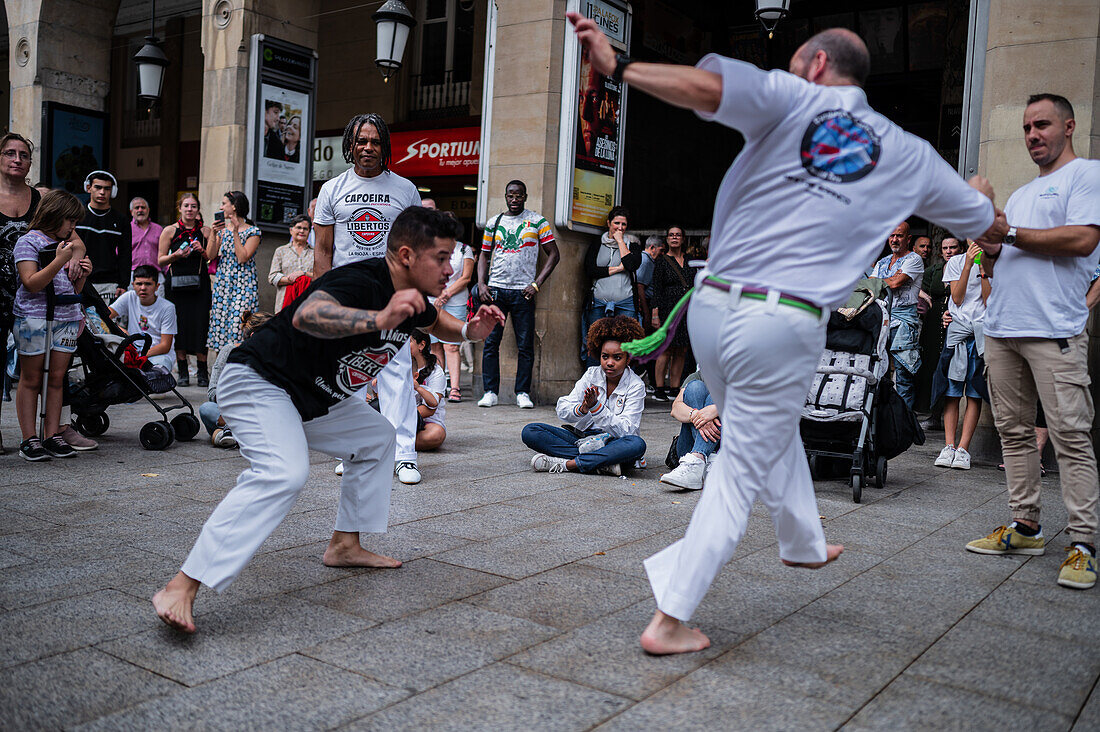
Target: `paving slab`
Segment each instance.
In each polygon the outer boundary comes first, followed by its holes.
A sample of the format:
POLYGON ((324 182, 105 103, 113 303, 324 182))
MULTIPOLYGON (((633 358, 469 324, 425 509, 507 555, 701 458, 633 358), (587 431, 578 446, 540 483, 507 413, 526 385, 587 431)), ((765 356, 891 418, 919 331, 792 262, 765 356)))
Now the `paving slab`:
POLYGON ((408 692, 382 684, 299 655, 292 654, 168 696, 137 705, 78 727, 83 732, 99 730, 204 729, 214 730, 271 729, 320 730, 337 727, 408 696, 408 692))
POLYGON ((84 648, 53 656, 5 670, 0 688, 0 718, 7 729, 54 728, 71 727, 147 700, 172 694, 182 688, 179 684, 120 660, 93 648, 84 648))
POLYGON ((494 731, 526 731, 536 729, 548 732, 565 732, 588 729, 625 708, 630 703, 626 699, 532 672, 504 663, 497 663, 416 696, 349 725, 348 730, 430 729, 437 732, 494 731))
POLYGON ((556 635, 558 630, 522 619, 458 603, 448 605, 405 617, 304 650, 304 654, 339 667, 415 692, 420 692, 490 664, 556 635))

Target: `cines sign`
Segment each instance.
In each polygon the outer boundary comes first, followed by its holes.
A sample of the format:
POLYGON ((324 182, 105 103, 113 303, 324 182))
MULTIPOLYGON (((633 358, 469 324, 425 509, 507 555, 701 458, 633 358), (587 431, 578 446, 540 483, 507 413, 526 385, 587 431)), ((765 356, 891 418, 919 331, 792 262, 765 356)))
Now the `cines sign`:
POLYGON ((405 177, 477 175, 480 156, 480 127, 475 127, 391 132, 391 158, 390 169, 405 177))
POLYGON ((627 16, 625 12, 611 4, 600 0, 582 0, 581 9, 583 15, 595 21, 597 25, 601 28, 611 41, 613 46, 626 47, 626 30, 627 16))

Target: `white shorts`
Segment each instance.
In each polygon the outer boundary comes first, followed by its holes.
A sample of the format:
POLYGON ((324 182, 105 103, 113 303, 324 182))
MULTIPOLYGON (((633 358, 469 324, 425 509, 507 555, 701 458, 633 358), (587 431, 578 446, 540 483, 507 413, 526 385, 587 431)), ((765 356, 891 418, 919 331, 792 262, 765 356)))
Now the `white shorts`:
MULTIPOLYGON (((38 317, 26 317, 16 316, 14 327, 14 337, 18 353, 26 356, 43 355, 46 350, 47 319, 38 317)), ((50 350, 67 353, 75 352, 82 321, 54 321, 50 350)))

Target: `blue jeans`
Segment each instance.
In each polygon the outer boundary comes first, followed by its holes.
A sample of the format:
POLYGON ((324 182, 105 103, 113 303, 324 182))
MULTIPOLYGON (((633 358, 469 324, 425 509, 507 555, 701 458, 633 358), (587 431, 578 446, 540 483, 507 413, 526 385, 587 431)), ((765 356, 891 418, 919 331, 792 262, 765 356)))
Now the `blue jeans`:
POLYGON ((591 325, 601 318, 622 315, 638 319, 634 303, 632 298, 610 303, 593 298, 591 303, 582 315, 581 342, 581 359, 587 367, 598 366, 600 361, 591 357, 587 348, 587 335, 591 325))
POLYGON ((896 390, 898 394, 911 410, 914 408, 915 398, 915 376, 911 373, 902 365, 895 363, 894 376, 896 390))
MULTIPOLYGON (((530 393, 534 356, 535 301, 524 298, 522 290, 490 288, 494 304, 498 306, 506 317, 511 315, 518 353, 515 386, 515 393, 530 393)), ((503 324, 497 326, 485 340, 483 348, 483 359, 482 366, 484 391, 498 393, 500 383, 499 360, 499 346, 503 337, 504 329, 503 324)))
MULTIPOLYGON (((678 438, 676 447, 677 457, 681 458, 689 452, 699 453, 706 457, 718 449, 719 443, 707 441, 691 423, 682 425, 678 438)), ((694 409, 700 409, 713 403, 710 393, 702 379, 698 379, 689 383, 684 389, 683 403, 694 409)))
POLYGON ((201 404, 198 411, 199 417, 207 431, 208 435, 212 435, 217 426, 217 422, 220 416, 220 409, 216 403, 207 401, 201 404))
MULTIPOLYGON (((591 473, 600 467, 612 464, 626 465, 631 468, 634 462, 646 453, 646 444, 642 438, 633 435, 610 439, 602 449, 589 453, 579 454, 575 444, 578 438, 568 430, 542 423, 530 423, 523 428, 521 438, 525 445, 537 452, 561 458, 574 459, 581 473, 591 473)), ((599 430, 590 430, 585 434, 598 434, 599 430)))

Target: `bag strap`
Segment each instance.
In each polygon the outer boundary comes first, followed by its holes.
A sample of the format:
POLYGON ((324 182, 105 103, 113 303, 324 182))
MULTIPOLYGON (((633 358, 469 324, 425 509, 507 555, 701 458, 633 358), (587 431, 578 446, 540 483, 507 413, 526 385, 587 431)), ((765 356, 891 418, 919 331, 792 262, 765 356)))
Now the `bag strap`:
MULTIPOLYGON (((682 269, 677 262, 674 267, 672 266, 673 271, 676 273, 682 284, 686 288, 692 287, 691 286, 684 277, 682 269)), ((669 258, 673 263, 676 263, 674 259, 666 254, 665 256, 669 258)))
MULTIPOLYGON (((491 269, 493 250, 495 247, 495 235, 498 229, 501 220, 505 212, 502 212, 495 221, 490 235, 490 241, 491 245, 488 253, 489 259, 487 265, 487 277, 491 275, 491 269)), ((486 281, 486 287, 488 284, 486 281)))

